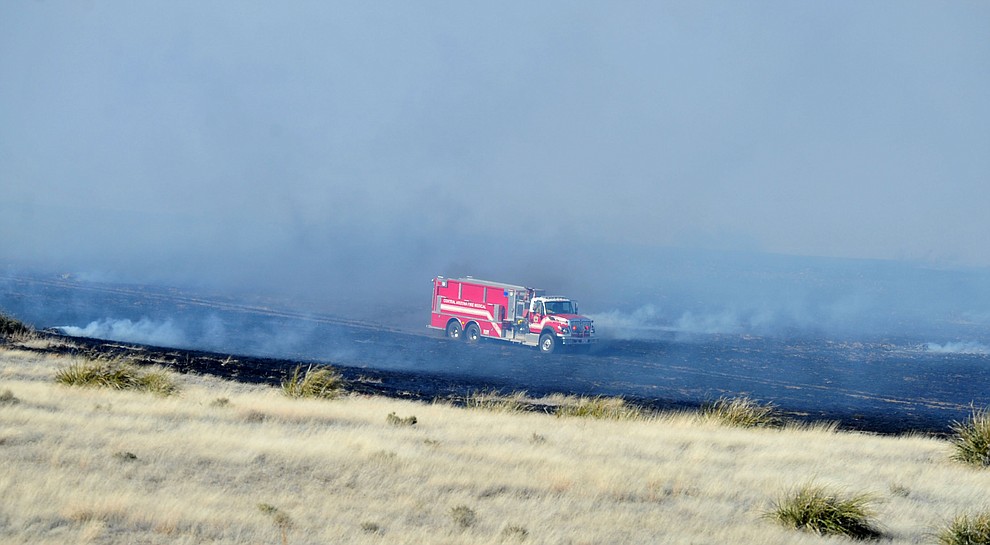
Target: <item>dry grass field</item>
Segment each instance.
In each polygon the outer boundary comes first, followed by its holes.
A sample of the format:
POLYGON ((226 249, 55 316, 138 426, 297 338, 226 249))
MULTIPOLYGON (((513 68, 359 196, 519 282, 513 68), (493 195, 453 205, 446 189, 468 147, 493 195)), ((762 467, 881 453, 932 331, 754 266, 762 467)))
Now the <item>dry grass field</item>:
POLYGON ((726 427, 689 413, 636 420, 607 420, 536 413, 506 412, 349 395, 332 400, 291 399, 278 389, 177 374, 178 393, 167 397, 147 393, 59 385, 53 376, 78 360, 0 347, 0 542, 42 544, 89 543, 419 544, 424 543, 684 544, 743 543, 816 544, 850 541, 785 528, 765 516, 776 499, 808 482, 871 497, 884 543, 937 543, 937 531, 958 515, 983 511, 990 507, 990 471, 952 462, 949 441, 917 436, 884 437, 816 429, 747 429, 726 427))

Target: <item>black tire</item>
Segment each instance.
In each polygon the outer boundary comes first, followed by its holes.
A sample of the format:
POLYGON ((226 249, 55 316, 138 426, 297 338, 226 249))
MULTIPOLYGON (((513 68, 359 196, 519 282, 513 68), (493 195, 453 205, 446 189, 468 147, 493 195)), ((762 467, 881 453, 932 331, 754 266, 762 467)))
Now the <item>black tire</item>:
POLYGON ((472 322, 467 327, 464 332, 464 337, 467 342, 472 343, 476 343, 481 337, 481 333, 480 328, 477 324, 472 322))
POLYGON ((551 333, 542 333, 539 339, 539 349, 541 353, 550 354, 556 350, 558 343, 556 336, 551 333))
POLYGON ((446 333, 447 337, 456 340, 462 339, 462 334, 463 332, 460 323, 455 320, 451 320, 447 325, 446 329, 446 333))

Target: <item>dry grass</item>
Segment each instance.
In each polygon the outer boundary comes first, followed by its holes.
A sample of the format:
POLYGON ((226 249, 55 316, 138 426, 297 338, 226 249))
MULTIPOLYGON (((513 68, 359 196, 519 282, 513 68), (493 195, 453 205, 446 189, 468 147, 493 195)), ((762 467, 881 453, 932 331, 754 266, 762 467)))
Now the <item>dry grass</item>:
POLYGON ((748 428, 767 427, 780 427, 784 425, 784 421, 780 416, 778 410, 770 403, 762 403, 747 397, 739 397, 731 398, 724 397, 704 406, 700 412, 700 417, 704 420, 715 422, 723 425, 748 428))
POLYGON ((558 417, 568 417, 587 418, 605 420, 647 420, 653 418, 654 414, 639 407, 627 404, 623 398, 599 396, 591 397, 582 397, 568 396, 555 398, 554 401, 558 406, 555 413, 558 417))
POLYGON ((941 530, 938 535, 939 543, 943 545, 990 545, 990 510, 974 515, 963 514, 956 517, 941 530))
POLYGON ((809 484, 801 487, 794 492, 777 500, 767 517, 780 523, 784 526, 823 535, 839 535, 861 540, 870 539, 878 539, 883 536, 874 519, 876 513, 873 506, 877 499, 869 494, 848 494, 817 485, 809 484))
POLYGON ((966 422, 955 422, 952 427, 954 434, 952 441, 954 451, 952 459, 978 467, 990 467, 990 409, 974 409, 970 417, 966 422))
POLYGON ((812 479, 828 487, 873 494, 879 499, 876 516, 891 544, 931 542, 937 529, 976 506, 990 504, 990 473, 950 461, 950 442, 922 437, 882 437, 808 429, 742 429, 701 422, 693 414, 623 420, 554 417, 540 412, 500 413, 381 398, 345 396, 333 402, 284 397, 280 390, 192 376, 176 377, 181 393, 166 398, 128 390, 62 387, 53 382, 55 371, 78 361, 0 349, 0 389, 18 402, 0 404, 0 498, 0 542, 51 544, 74 543, 288 543, 549 543, 724 543, 821 544, 820 536, 785 528, 763 517, 781 491, 812 479), (386 416, 418 417, 415 426, 390 426, 386 416))
POLYGON ((505 413, 516 413, 526 411, 531 401, 527 397, 526 392, 520 391, 505 395, 496 390, 484 390, 474 392, 467 396, 464 403, 467 408, 474 409, 505 413))
POLYGON ((345 385, 342 375, 329 366, 312 366, 304 367, 298 365, 291 374, 282 383, 282 391, 287 397, 298 398, 333 399, 343 394, 345 385))
POLYGON ((21 342, 30 340, 33 336, 34 330, 22 322, 0 311, 0 340, 6 340, 9 342, 21 342))
POLYGON ((57 370, 54 378, 57 383, 68 386, 91 387, 142 391, 164 396, 175 394, 178 390, 175 382, 170 374, 159 368, 143 369, 125 360, 119 359, 108 360, 80 361, 57 370))

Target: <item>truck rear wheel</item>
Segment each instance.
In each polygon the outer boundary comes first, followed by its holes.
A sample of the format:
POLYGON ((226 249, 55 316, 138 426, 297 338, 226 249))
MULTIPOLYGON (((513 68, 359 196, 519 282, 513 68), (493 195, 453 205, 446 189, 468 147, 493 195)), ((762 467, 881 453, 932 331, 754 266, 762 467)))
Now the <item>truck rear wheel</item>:
POLYGON ((455 320, 451 320, 447 325, 446 330, 446 334, 448 338, 455 339, 460 339, 462 336, 462 329, 459 322, 455 320))
POLYGON ((477 342, 481 338, 481 333, 480 329, 478 325, 474 323, 470 323, 465 330, 465 338, 468 342, 473 343, 477 342))
POLYGON ((548 354, 553 353, 557 347, 557 341, 556 336, 551 333, 542 333, 539 339, 539 349, 541 353, 548 354))

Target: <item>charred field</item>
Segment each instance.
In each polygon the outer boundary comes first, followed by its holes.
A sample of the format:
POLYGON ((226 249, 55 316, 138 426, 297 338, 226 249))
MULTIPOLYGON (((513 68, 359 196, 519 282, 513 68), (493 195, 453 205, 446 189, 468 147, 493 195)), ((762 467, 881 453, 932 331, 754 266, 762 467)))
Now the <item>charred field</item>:
POLYGON ((922 339, 892 338, 854 340, 819 337, 761 337, 738 335, 666 335, 640 339, 605 339, 591 352, 542 355, 526 347, 493 341, 471 344, 444 339, 440 332, 425 329, 426 317, 409 311, 411 326, 400 327, 321 314, 285 311, 276 306, 190 296, 176 291, 21 278, 4 283, 0 307, 52 338, 71 337, 71 342, 50 344, 57 350, 84 352, 88 355, 123 356, 135 362, 161 365, 182 373, 199 373, 250 383, 277 385, 298 365, 331 365, 341 373, 357 392, 399 398, 458 402, 475 391, 526 392, 536 398, 557 393, 584 396, 617 396, 641 407, 659 410, 693 409, 719 398, 745 396, 773 404, 790 418, 803 421, 837 421, 842 429, 888 434, 918 432, 939 435, 949 433, 952 422, 964 420, 973 406, 990 406, 990 356, 983 353, 946 353, 927 350, 922 339))

